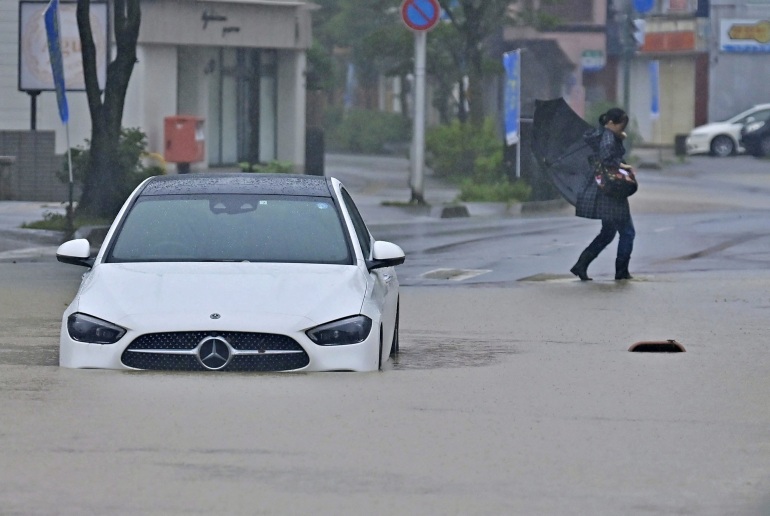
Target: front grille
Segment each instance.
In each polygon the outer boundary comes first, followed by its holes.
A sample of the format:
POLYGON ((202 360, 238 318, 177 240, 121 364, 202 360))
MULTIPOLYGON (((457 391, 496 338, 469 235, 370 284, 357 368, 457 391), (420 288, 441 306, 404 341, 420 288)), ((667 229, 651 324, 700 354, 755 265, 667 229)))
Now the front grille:
POLYGON ((303 348, 293 339, 285 335, 258 333, 234 332, 211 332, 177 332, 146 334, 138 337, 123 352, 121 360, 124 365, 137 369, 156 370, 205 371, 210 369, 202 364, 197 351, 199 344, 205 339, 213 337, 229 343, 232 356, 228 364, 217 371, 288 371, 302 368, 308 365, 309 357, 303 348))

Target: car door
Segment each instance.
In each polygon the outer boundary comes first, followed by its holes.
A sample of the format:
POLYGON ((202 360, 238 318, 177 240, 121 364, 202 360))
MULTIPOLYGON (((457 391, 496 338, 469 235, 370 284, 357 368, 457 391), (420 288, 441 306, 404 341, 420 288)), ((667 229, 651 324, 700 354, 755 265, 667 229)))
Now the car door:
MULTIPOLYGON (((388 356, 393 336, 398 299, 398 283, 394 267, 386 267, 370 271, 367 283, 367 289, 371 288, 371 301, 378 306, 382 314, 383 336, 383 349, 384 357, 388 356)), ((352 198, 345 188, 341 186, 340 190, 342 198, 355 230, 361 250, 365 260, 371 259, 372 248, 374 240, 358 210, 352 198)))

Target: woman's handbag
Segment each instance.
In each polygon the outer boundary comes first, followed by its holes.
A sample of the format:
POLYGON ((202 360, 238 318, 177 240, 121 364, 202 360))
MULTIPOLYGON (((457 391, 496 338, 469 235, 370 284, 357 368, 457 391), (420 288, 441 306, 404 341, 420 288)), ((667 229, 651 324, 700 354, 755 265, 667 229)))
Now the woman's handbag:
POLYGON ((594 172, 595 179, 600 189, 608 196, 618 198, 626 198, 634 194, 638 188, 638 184, 632 171, 606 166, 594 155, 588 158, 594 172))

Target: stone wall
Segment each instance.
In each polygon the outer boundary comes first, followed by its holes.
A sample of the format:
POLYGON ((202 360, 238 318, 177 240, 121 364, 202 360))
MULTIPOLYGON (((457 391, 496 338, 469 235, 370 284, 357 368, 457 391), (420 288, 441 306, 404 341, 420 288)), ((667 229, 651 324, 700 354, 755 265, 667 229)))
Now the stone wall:
POLYGON ((55 154, 55 131, 28 131, 0 131, 0 156, 6 156, 14 158, 13 162, 3 175, 2 200, 58 202, 65 202, 69 200, 68 185, 60 180, 57 176, 57 171, 61 169, 64 157, 55 154))

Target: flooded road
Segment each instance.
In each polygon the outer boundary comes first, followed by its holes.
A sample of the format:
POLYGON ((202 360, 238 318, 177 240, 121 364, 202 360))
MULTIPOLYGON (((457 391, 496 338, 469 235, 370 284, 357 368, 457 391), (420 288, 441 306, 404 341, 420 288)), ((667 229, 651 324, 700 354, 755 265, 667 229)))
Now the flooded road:
POLYGON ((59 369, 56 364, 60 315, 76 290, 81 269, 52 262, 0 264, 0 514, 637 514, 766 515, 770 473, 770 353, 767 348, 770 271, 656 275, 637 282, 594 281, 589 284, 555 278, 518 283, 508 287, 405 287, 402 293, 401 356, 379 373, 260 374, 158 373, 59 369), (626 349, 636 341, 674 338, 688 350, 678 354, 630 353, 626 349), (615 307, 630 307, 618 317, 615 307))

